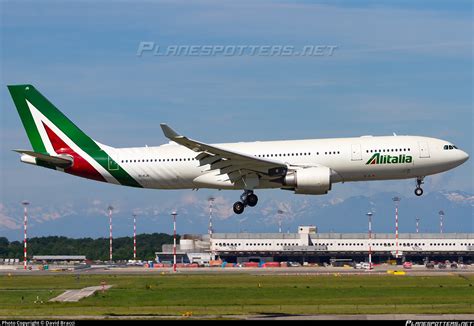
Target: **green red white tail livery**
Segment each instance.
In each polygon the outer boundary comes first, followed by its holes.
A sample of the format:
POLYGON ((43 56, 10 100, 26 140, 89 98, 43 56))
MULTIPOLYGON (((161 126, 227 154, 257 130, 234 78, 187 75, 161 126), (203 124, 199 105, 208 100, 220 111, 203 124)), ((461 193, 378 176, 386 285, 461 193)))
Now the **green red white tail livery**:
POLYGON ((25 162, 63 171, 75 175, 99 181, 140 187, 139 183, 123 170, 111 168, 117 165, 111 156, 115 149, 98 143, 88 136, 64 115, 59 110, 31 85, 15 85, 8 87, 32 146, 34 154, 24 152, 22 158, 25 162))
POLYGON ((292 140, 208 144, 182 136, 165 124, 161 124, 164 135, 171 140, 169 144, 153 147, 117 148, 102 144, 89 137, 50 102, 33 85, 9 85, 9 90, 31 144, 33 150, 14 150, 20 154, 22 162, 53 169, 88 179, 127 186, 160 189, 197 189, 201 188, 224 189, 239 189, 245 191, 233 207, 235 213, 241 214, 246 206, 256 206, 258 199, 254 190, 276 188, 293 191, 297 194, 325 195, 335 183, 414 178, 417 182, 415 194, 422 195, 421 185, 425 176, 443 172, 454 168, 465 162, 469 155, 446 140, 417 136, 367 136, 347 138, 292 140))

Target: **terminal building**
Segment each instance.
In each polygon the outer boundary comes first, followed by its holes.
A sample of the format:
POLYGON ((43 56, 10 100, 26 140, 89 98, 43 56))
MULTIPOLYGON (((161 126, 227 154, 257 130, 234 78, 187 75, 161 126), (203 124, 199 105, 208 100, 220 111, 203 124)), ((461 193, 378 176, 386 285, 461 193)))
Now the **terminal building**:
MULTIPOLYGON (((378 233, 372 234, 370 240, 368 234, 362 233, 318 233, 315 226, 300 226, 297 233, 214 233, 210 235, 183 235, 177 248, 177 261, 181 263, 197 263, 204 264, 214 259, 220 259, 229 263, 287 261, 302 263, 329 263, 337 261, 350 261, 358 262, 367 260, 370 248, 373 262, 385 262, 391 260, 419 262, 430 261, 452 261, 470 263, 474 262, 474 233, 400 233, 397 240, 394 234, 378 233)), ((173 261, 173 245, 163 245, 163 251, 156 253, 157 261, 173 261)))

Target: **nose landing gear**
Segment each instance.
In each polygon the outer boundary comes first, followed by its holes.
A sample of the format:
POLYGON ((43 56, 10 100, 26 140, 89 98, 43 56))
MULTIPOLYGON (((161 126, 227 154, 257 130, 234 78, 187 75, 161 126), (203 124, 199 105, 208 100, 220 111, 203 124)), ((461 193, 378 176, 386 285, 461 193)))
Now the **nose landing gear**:
POLYGON ((421 184, 425 183, 423 181, 424 177, 419 177, 416 179, 417 185, 415 191, 414 191, 416 196, 421 196, 423 193, 423 189, 421 188, 421 184))
POLYGON ((240 196, 241 201, 238 201, 234 203, 233 208, 234 213, 238 214, 242 214, 244 210, 245 207, 248 206, 253 207, 257 205, 258 201, 258 197, 254 194, 252 190, 245 190, 241 197, 240 196))

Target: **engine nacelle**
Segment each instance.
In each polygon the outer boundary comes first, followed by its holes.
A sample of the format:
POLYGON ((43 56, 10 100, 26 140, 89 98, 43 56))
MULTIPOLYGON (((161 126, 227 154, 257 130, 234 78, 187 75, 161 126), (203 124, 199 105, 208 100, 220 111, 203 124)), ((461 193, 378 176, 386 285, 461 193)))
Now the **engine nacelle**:
POLYGON ((289 186, 294 187, 295 194, 309 194, 316 195, 327 194, 331 187, 331 170, 327 167, 322 166, 320 167, 315 167, 305 168, 299 169, 289 173, 284 177, 283 184, 285 186, 289 186))

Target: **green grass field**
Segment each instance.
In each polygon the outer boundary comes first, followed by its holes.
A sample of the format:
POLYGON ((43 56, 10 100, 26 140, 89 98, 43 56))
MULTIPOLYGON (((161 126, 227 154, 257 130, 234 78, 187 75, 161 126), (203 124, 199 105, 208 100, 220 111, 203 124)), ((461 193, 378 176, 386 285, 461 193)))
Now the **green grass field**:
POLYGON ((181 315, 186 312, 191 312, 195 315, 215 315, 273 313, 302 314, 431 313, 473 313, 474 295, 474 276, 379 276, 373 275, 361 276, 355 275, 299 276, 255 275, 239 274, 178 275, 166 274, 164 275, 82 275, 78 278, 74 275, 28 276, 0 276, 0 316, 20 317, 25 316, 45 317, 50 316, 108 316, 127 315, 132 316, 181 315), (51 303, 47 301, 67 290, 99 285, 103 279, 114 287, 104 293, 98 293, 77 303, 51 303), (44 303, 34 303, 38 296, 44 303))

